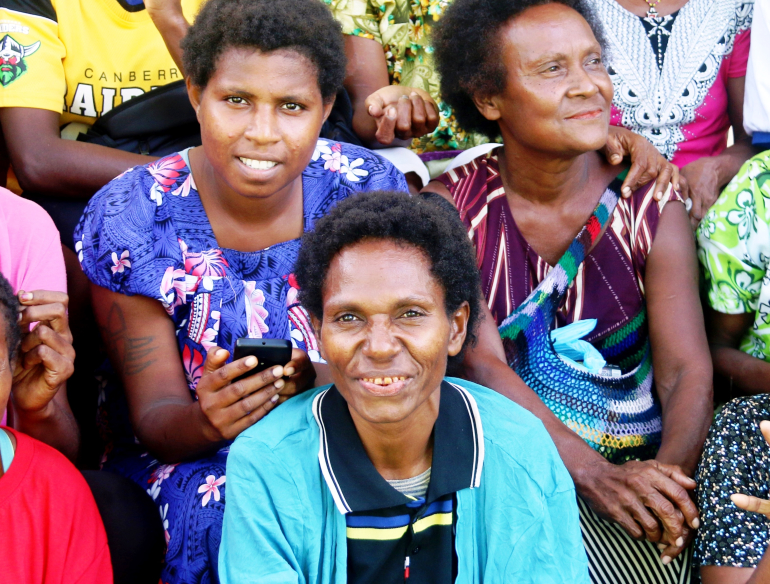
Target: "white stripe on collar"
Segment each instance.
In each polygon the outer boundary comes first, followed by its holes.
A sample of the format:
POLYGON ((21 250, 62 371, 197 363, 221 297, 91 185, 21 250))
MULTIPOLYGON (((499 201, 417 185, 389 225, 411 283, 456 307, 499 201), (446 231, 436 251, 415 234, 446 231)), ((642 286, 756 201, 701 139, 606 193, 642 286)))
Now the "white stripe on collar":
POLYGON ((317 395, 314 399, 312 409, 313 414, 319 427, 319 449, 318 458, 323 476, 339 511, 344 515, 352 511, 345 498, 335 476, 328 457, 328 443, 326 433, 326 429, 320 411, 323 398, 328 394, 329 388, 317 395))
POLYGON ((472 478, 470 488, 479 488, 485 453, 484 445, 483 427, 475 398, 464 388, 454 383, 448 382, 452 387, 456 388, 464 399, 472 423, 474 434, 474 460, 472 478))

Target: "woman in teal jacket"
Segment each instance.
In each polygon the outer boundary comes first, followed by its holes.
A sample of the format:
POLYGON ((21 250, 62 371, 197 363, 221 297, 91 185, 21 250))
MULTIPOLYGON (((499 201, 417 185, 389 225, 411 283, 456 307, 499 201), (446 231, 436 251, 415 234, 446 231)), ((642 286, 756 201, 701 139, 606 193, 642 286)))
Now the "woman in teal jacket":
POLYGON ((302 304, 310 315, 334 384, 290 400, 235 439, 227 464, 228 498, 220 554, 221 583, 445 583, 588 583, 587 560, 581 541, 574 485, 542 423, 521 407, 489 389, 444 375, 474 339, 479 316, 480 289, 473 251, 453 209, 442 208, 442 201, 381 192, 360 194, 341 203, 305 237, 296 270, 302 304))

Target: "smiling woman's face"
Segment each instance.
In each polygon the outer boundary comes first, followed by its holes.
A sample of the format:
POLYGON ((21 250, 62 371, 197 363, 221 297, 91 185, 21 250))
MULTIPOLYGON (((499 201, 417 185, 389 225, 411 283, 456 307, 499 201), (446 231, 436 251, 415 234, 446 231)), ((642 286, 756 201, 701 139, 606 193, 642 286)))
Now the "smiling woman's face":
POLYGON ((188 89, 201 126, 202 141, 206 156, 220 180, 235 192, 248 197, 267 197, 292 184, 301 174, 311 159, 323 123, 334 103, 324 103, 318 83, 317 73, 311 61, 295 51, 282 49, 266 53, 247 48, 230 48, 219 57, 215 72, 204 89, 188 84, 188 89))
POLYGON ((477 104, 482 114, 499 122, 503 136, 531 149, 572 156, 601 148, 606 144, 613 90, 611 81, 602 62, 602 50, 589 25, 578 12, 562 4, 553 3, 529 8, 501 28, 502 56, 507 73, 506 88, 502 94, 486 99, 477 99, 477 104))
POLYGON ((440 386, 446 370, 448 356, 459 354, 465 340, 469 310, 466 302, 452 315, 446 314, 443 289, 430 271, 430 261, 422 250, 390 241, 370 240, 346 248, 333 259, 328 270, 323 291, 323 319, 319 326, 322 354, 327 361, 336 386, 347 402, 352 414, 372 423, 391 423, 404 421, 421 408, 440 386))

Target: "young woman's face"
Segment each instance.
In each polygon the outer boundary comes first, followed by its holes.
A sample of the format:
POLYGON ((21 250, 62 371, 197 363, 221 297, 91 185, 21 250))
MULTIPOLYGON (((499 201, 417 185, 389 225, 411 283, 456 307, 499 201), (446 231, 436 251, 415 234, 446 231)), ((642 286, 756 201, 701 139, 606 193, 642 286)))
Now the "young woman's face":
POLYGON ((345 249, 332 260, 323 291, 323 319, 320 325, 321 352, 329 365, 335 384, 354 414, 370 423, 392 423, 408 419, 438 389, 445 374, 448 356, 459 354, 465 338, 469 313, 467 302, 452 316, 446 314, 443 289, 431 273, 429 258, 417 248, 382 240, 363 241, 345 249))
POLYGON ((530 8, 504 26, 501 32, 503 49, 501 54, 507 73, 505 92, 480 105, 481 113, 498 121, 503 132, 521 144, 537 150, 572 156, 601 148, 606 143, 613 92, 611 81, 602 62, 602 50, 589 25, 578 12, 561 4, 553 3, 530 8))
POLYGON ((242 196, 260 198, 270 196, 291 184, 303 171, 311 159, 322 125, 331 110, 333 103, 324 104, 318 83, 316 69, 309 59, 292 50, 278 50, 266 53, 244 48, 230 48, 220 56, 215 73, 204 89, 188 84, 189 92, 201 126, 202 141, 206 156, 221 181, 242 196))

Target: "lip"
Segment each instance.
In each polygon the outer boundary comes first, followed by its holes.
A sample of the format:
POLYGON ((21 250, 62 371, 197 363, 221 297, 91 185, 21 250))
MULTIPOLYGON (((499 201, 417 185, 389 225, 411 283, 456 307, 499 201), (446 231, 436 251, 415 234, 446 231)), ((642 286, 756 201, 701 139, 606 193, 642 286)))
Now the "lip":
POLYGON ((265 157, 239 156, 235 156, 235 160, 240 169, 250 178, 254 180, 261 181, 269 180, 271 178, 275 175, 282 164, 280 161, 265 157), (245 164, 240 158, 246 158, 254 160, 275 162, 275 164, 272 168, 266 169, 255 169, 245 164))
POLYGON ((376 375, 360 377, 357 378, 358 383, 369 393, 378 397, 387 397, 394 396, 402 392, 414 378, 402 375, 392 375, 376 374, 376 375), (393 381, 389 384, 378 384, 366 380, 369 379, 377 379, 377 378, 385 380, 386 378, 395 379, 399 379, 393 381))
POLYGON ((604 110, 600 108, 584 111, 574 115, 568 117, 565 119, 572 120, 593 120, 599 118, 604 114, 604 110))

